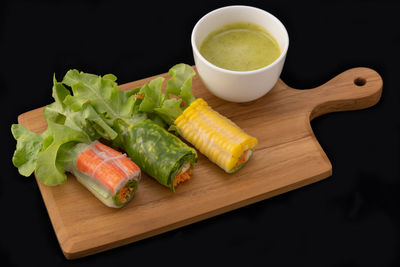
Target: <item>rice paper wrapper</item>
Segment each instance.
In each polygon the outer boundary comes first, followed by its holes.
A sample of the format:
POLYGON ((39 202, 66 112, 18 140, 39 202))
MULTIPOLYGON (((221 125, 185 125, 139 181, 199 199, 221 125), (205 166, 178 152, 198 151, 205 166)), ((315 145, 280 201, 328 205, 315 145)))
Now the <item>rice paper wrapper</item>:
POLYGON ((119 208, 127 204, 133 197, 137 189, 141 173, 140 169, 127 155, 113 149, 97 141, 90 144, 79 143, 69 152, 75 156, 73 162, 66 167, 67 171, 71 172, 76 178, 83 185, 108 207, 119 208))
POLYGON ((119 133, 116 144, 122 148, 137 165, 146 173, 155 179, 161 184, 169 188, 174 191, 173 179, 179 172, 185 163, 189 163, 192 168, 197 161, 197 155, 196 151, 185 143, 180 139, 163 128, 153 121, 149 120, 144 120, 134 125, 127 124, 122 121, 119 121, 116 128, 119 133))

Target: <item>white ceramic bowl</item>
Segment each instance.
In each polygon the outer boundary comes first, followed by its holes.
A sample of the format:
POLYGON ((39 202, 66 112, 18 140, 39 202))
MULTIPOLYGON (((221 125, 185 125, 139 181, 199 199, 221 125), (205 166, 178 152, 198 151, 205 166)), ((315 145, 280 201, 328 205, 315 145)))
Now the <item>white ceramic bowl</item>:
POLYGON ((203 16, 196 24, 192 32, 191 41, 195 64, 200 77, 205 85, 214 95, 225 100, 233 102, 248 102, 260 98, 273 88, 277 81, 281 73, 287 53, 289 43, 289 39, 287 31, 283 24, 274 16, 267 12, 258 8, 247 6, 235 5, 217 9, 203 16), (256 70, 248 71, 232 71, 218 67, 206 60, 199 52, 199 48, 206 36, 211 32, 226 24, 235 22, 250 22, 262 26, 275 38, 281 49, 281 56, 268 66, 256 70))

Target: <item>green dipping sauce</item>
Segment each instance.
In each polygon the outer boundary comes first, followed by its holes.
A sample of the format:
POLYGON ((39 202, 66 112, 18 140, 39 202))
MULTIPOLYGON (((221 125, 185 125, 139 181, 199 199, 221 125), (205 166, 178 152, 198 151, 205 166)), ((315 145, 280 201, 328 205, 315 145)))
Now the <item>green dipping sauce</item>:
POLYGON ((261 26, 247 22, 237 22, 225 25, 209 34, 204 40, 200 47, 200 53, 208 61, 217 66, 228 70, 239 71, 250 71, 265 67, 277 59, 281 53, 280 47, 274 38, 261 26))

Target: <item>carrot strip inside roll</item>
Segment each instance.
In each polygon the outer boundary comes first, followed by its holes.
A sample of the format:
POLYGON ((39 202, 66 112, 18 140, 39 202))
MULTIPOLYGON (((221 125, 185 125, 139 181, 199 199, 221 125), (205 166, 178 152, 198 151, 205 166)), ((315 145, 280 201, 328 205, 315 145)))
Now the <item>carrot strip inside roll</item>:
POLYGON ((126 176, 125 172, 118 166, 112 158, 109 160, 96 153, 93 149, 87 149, 86 151, 82 152, 77 161, 77 169, 86 174, 94 178, 104 185, 114 193, 117 186, 126 176))
POLYGON ((118 207, 127 203, 132 197, 135 190, 136 190, 138 181, 140 177, 140 168, 129 158, 126 155, 103 144, 95 140, 92 144, 88 145, 81 144, 77 146, 78 155, 76 159, 75 168, 71 171, 77 178, 84 185, 101 200, 107 205, 113 207, 118 207))

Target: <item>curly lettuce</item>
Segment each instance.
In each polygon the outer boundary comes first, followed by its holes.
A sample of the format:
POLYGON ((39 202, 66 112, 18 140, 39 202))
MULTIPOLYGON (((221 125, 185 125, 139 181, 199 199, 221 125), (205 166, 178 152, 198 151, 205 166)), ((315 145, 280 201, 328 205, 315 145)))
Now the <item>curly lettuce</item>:
MULTIPOLYGON (((12 125, 11 130, 17 144, 12 161, 22 175, 29 176, 34 172, 37 178, 45 185, 56 185, 64 183, 66 179, 65 168, 72 160, 69 151, 77 143, 89 143, 95 140, 104 139, 122 148, 133 149, 137 138, 126 140, 120 137, 129 134, 133 134, 134 125, 142 125, 145 121, 158 131, 160 136, 167 141, 169 133, 164 129, 169 123, 171 129, 174 120, 195 100, 191 90, 192 84, 192 77, 196 74, 190 66, 183 64, 178 64, 169 70, 170 78, 167 82, 166 91, 161 90, 166 79, 159 77, 141 87, 128 91, 122 91, 118 89, 117 78, 111 74, 101 76, 85 73, 74 69, 67 72, 60 83, 53 77, 52 95, 55 101, 46 106, 43 114, 48 124, 48 129, 41 134, 35 133, 17 124, 12 125), (118 125, 129 125, 122 129, 118 125), (145 96, 143 98, 137 97, 141 95, 145 96), (120 144, 123 140, 127 143, 120 144)), ((197 159, 196 152, 182 143, 185 151, 197 159)), ((138 151, 143 158, 148 158, 147 152, 138 151)), ((157 168, 156 163, 146 169, 151 173, 151 168, 157 168)), ((168 149, 171 142, 165 141, 168 149)), ((160 155, 160 148, 156 147, 157 151, 160 155)), ((164 158, 172 158, 165 155, 164 158)), ((155 178, 160 180, 160 176, 155 178)))
MULTIPOLYGON (((118 85, 116 82, 116 76, 109 74, 102 76, 81 72, 75 69, 74 69, 67 72, 63 79, 62 83, 72 88, 74 101, 71 106, 76 108, 75 110, 79 109, 84 103, 90 102, 90 104, 96 111, 106 121, 108 125, 113 125, 116 120, 130 120, 135 111, 135 103, 137 99, 134 95, 138 90, 123 91, 118 89, 118 85)), ((142 118, 142 116, 136 116, 142 118)))
POLYGON ((19 173, 24 176, 29 177, 34 171, 37 178, 45 185, 56 185, 64 183, 66 180, 64 165, 60 163, 59 158, 63 158, 63 154, 68 153, 68 149, 63 149, 63 146, 68 144, 71 142, 90 142, 90 140, 84 132, 70 128, 68 126, 48 121, 48 129, 42 134, 37 134, 29 130, 18 124, 13 124, 11 128, 13 136, 17 141, 17 146, 12 159, 14 166, 18 168, 19 173))
POLYGON ((172 126, 176 118, 180 116, 185 109, 196 99, 192 92, 192 79, 195 75, 194 69, 190 66, 186 64, 180 63, 171 68, 168 73, 171 77, 167 82, 165 91, 163 93, 162 89, 165 79, 161 77, 157 77, 141 87, 138 94, 143 98, 136 101, 140 102, 139 111, 145 112, 156 115, 163 119, 168 125, 172 126))
MULTIPOLYGON (((43 114, 47 122, 48 126, 47 130, 41 134, 35 133, 18 124, 13 124, 11 127, 12 134, 17 141, 16 149, 13 155, 12 162, 21 175, 28 177, 34 172, 36 176, 43 184, 52 186, 66 182, 65 165, 70 160, 68 156, 69 148, 78 143, 88 143, 94 140, 102 139, 112 140, 116 138, 118 134, 110 125, 111 116, 104 116, 104 114, 97 112, 88 99, 71 95, 70 91, 61 83, 54 78, 53 83, 52 94, 54 102, 46 106, 43 114)), ((97 80, 97 90, 106 93, 110 86, 114 86, 115 79, 113 75, 107 75, 97 80)), ((133 105, 128 108, 129 103, 124 103, 119 115, 132 116, 133 105)), ((119 94, 112 94, 107 96, 107 101, 118 103, 126 100, 121 100, 119 94)), ((74 82, 74 88, 79 87, 85 87, 80 83, 74 82)), ((74 76, 67 76, 71 85, 74 76)))

